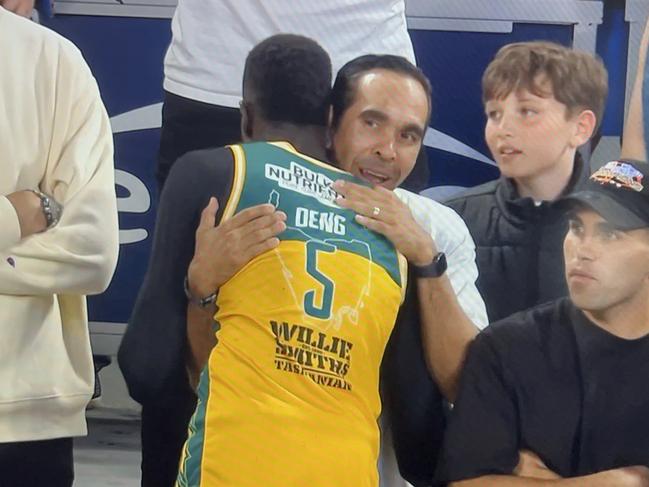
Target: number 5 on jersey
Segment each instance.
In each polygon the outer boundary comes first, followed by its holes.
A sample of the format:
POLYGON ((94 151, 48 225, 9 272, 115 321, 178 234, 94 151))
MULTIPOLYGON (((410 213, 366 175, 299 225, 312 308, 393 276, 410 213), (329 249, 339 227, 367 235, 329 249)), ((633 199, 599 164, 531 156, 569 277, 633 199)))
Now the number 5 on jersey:
POLYGON ((320 305, 316 303, 317 290, 313 289, 305 293, 304 298, 304 309, 306 313, 313 317, 325 320, 330 319, 332 314, 333 298, 335 283, 317 269, 318 254, 323 252, 328 253, 333 253, 337 250, 335 246, 319 241, 308 241, 306 244, 306 272, 322 285, 322 298, 318 300, 320 305))

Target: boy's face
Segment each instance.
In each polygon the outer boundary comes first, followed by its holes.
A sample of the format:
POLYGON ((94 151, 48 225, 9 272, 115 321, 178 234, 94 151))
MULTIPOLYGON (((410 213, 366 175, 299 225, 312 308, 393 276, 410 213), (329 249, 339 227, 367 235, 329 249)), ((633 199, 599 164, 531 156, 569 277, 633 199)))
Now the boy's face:
POLYGON ((576 149, 588 140, 590 133, 584 138, 583 129, 579 122, 579 113, 567 119, 567 107, 554 98, 549 82, 539 84, 543 92, 549 95, 542 97, 524 89, 512 92, 503 99, 491 99, 485 105, 487 120, 485 130, 485 138, 503 176, 523 182, 541 181, 549 177, 561 167, 572 166, 576 149))
POLYGON ((417 80, 403 74, 380 69, 369 71, 361 75, 356 82, 355 96, 353 101, 345 111, 332 138, 335 158, 341 168, 373 184, 393 189, 399 185, 413 169, 423 141, 428 113, 428 100, 425 90, 417 80))
POLYGON ((635 303, 642 306, 646 306, 647 293, 649 292, 649 229, 645 228, 631 231, 621 231, 593 210, 586 208, 581 208, 570 217, 569 230, 564 242, 565 272, 571 298, 578 308, 595 313, 611 310, 625 303, 635 303))

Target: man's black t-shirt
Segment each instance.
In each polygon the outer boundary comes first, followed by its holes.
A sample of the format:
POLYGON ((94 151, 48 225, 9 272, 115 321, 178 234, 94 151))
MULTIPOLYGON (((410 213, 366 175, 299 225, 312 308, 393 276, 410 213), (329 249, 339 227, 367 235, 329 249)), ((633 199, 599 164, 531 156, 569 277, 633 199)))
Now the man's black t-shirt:
POLYGON ((527 449, 535 452, 551 470, 563 477, 574 477, 630 465, 649 465, 649 389, 646 385, 649 374, 649 336, 634 340, 623 339, 609 333, 593 323, 566 298, 513 316, 494 324, 480 334, 470 349, 463 375, 460 391, 446 436, 442 462, 439 471, 439 482, 456 481, 490 475, 511 475, 518 462, 519 450, 527 449))

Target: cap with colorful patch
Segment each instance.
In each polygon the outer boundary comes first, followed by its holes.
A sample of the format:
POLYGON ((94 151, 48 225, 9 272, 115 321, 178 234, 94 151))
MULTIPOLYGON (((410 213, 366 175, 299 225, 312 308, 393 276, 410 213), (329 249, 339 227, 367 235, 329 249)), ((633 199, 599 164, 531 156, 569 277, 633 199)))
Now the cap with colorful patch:
POLYGON ((610 161, 592 174, 586 184, 578 191, 568 195, 561 200, 561 204, 572 206, 576 204, 586 205, 598 213, 611 224, 622 230, 631 230, 640 228, 649 227, 649 164, 646 162, 630 160, 610 161))

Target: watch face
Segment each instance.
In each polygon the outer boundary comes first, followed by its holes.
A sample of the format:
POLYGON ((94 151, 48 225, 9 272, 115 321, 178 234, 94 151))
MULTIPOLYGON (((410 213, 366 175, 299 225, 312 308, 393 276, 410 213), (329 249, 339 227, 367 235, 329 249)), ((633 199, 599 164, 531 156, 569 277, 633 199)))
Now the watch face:
POLYGON ((62 213, 63 208, 61 204, 56 201, 52 198, 50 198, 50 206, 53 220, 53 224, 56 224, 60 220, 62 213))
POLYGON ((445 254, 443 252, 439 252, 434 258, 430 265, 420 267, 415 265, 415 271, 417 276, 420 277, 433 278, 442 276, 446 272, 447 268, 447 263, 445 254))
POLYGON ((57 224, 60 219, 62 212, 62 205, 57 202, 54 198, 38 190, 30 190, 34 193, 39 197, 41 204, 41 209, 44 215, 48 229, 57 224))

